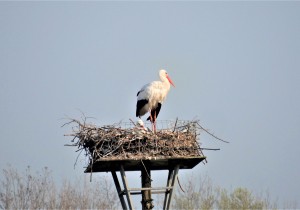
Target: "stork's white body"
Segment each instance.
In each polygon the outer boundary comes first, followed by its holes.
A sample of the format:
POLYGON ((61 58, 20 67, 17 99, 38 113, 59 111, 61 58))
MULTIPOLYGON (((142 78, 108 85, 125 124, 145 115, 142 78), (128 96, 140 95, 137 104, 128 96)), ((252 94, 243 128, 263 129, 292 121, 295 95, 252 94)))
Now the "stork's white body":
POLYGON ((161 106, 165 99, 170 89, 170 84, 174 85, 172 81, 168 76, 167 72, 165 70, 161 70, 160 69, 159 74, 161 81, 154 81, 145 85, 141 89, 137 94, 137 102, 136 117, 140 117, 144 115, 148 112, 150 112, 150 118, 149 116, 150 121, 154 124, 157 116, 160 110, 161 106))
POLYGON ((162 104, 166 97, 170 89, 170 82, 154 81, 150 83, 143 86, 139 93, 137 97, 137 101, 144 100, 148 100, 148 103, 147 103, 140 109, 139 114, 141 116, 145 115, 150 110, 157 108, 159 103, 162 104))

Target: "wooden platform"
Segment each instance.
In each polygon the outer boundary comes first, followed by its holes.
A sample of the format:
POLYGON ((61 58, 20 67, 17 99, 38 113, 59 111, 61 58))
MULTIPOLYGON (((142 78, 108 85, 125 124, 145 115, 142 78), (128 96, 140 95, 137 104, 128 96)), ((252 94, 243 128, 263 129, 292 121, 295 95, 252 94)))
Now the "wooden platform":
POLYGON ((150 170, 168 170, 172 169, 177 165, 179 165, 179 169, 190 169, 192 168, 205 159, 207 157, 199 156, 200 157, 195 157, 165 158, 161 158, 137 159, 115 160, 103 160, 97 161, 93 163, 93 167, 89 166, 87 168, 84 173, 97 172, 103 172, 120 171, 121 164, 123 166, 125 171, 141 171, 142 168, 144 168, 143 164, 147 163, 148 166, 150 166, 150 170))

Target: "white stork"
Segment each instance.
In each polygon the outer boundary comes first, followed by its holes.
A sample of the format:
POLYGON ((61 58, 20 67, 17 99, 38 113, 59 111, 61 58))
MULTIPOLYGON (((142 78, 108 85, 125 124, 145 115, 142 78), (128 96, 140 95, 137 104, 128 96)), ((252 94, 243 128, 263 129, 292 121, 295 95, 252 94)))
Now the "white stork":
POLYGON ((161 107, 161 106, 167 95, 170 89, 170 84, 174 86, 175 87, 171 79, 170 79, 166 70, 163 69, 159 71, 159 74, 161 81, 154 81, 143 86, 139 92, 137 94, 136 116, 136 117, 140 117, 144 115, 149 111, 150 115, 146 120, 150 120, 152 124, 152 129, 154 133, 156 130, 156 119, 160 111, 161 107))

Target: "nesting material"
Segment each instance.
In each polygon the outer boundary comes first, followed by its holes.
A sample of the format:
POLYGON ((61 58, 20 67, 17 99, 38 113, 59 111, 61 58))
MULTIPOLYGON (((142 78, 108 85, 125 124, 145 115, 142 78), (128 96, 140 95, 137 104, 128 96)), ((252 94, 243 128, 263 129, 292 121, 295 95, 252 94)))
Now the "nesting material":
MULTIPOLYGON (((72 142, 75 143, 67 146, 74 146, 78 147, 78 151, 85 151, 85 153, 89 158, 90 164, 99 160, 127 160, 148 159, 159 158, 196 157, 203 156, 203 154, 199 144, 199 132, 200 128, 197 121, 180 121, 168 122, 168 128, 160 129, 155 133, 145 127, 141 121, 134 123, 132 121, 131 126, 124 128, 122 123, 112 125, 98 126, 73 119, 68 124, 72 124, 73 132, 65 136, 73 136, 72 142)), ((158 120, 157 124, 158 128, 160 123, 158 120)))

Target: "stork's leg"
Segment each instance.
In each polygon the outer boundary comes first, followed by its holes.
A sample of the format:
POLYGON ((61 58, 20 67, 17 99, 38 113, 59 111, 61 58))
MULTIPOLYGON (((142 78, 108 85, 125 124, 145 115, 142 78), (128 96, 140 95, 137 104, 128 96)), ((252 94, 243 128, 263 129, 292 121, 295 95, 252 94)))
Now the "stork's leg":
POLYGON ((153 118, 151 114, 151 110, 149 111, 150 113, 150 120, 152 127, 152 131, 155 132, 155 130, 153 118))
POLYGON ((153 122, 154 126, 154 131, 156 134, 156 110, 154 113, 153 119, 154 118, 153 122))
POLYGON ((154 122, 151 121, 152 126, 152 130, 155 134, 155 127, 154 122))

